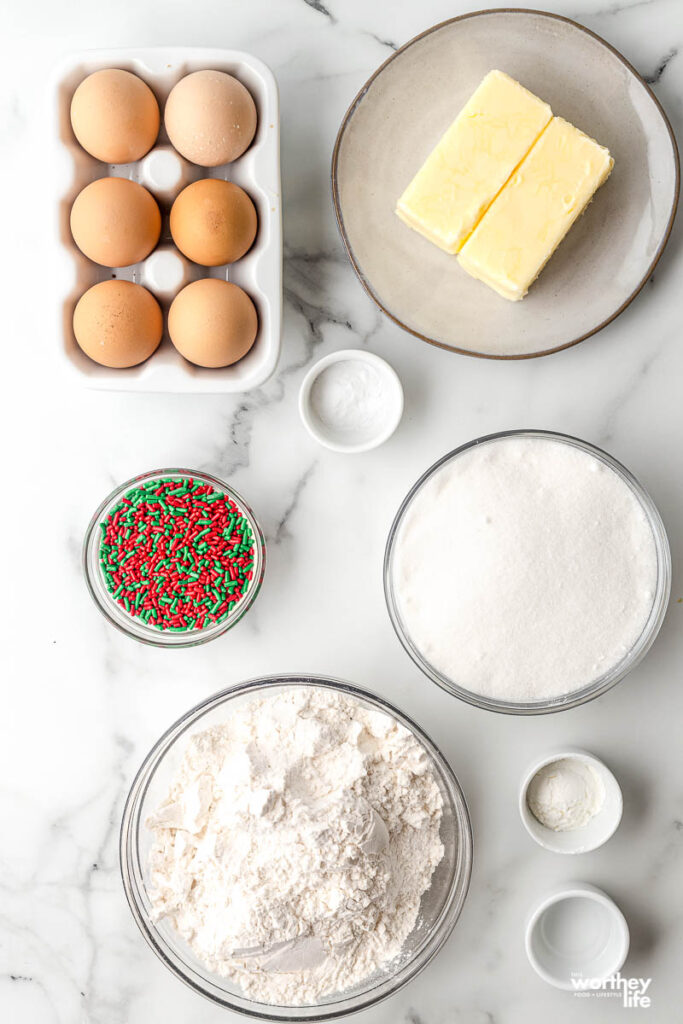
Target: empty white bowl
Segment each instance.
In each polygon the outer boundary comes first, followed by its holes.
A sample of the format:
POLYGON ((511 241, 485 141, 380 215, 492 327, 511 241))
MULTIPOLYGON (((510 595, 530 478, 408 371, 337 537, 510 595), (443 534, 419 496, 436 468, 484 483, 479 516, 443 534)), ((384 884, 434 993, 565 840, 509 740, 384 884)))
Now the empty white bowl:
POLYGON ((348 349, 339 351, 322 358, 308 371, 301 386, 299 397, 299 409, 302 421, 311 436, 328 449, 343 453, 356 453, 368 451, 385 442, 396 430, 403 414, 403 390, 399 377, 391 366, 382 358, 365 350, 348 349), (359 363, 370 370, 365 381, 357 381, 357 387, 343 379, 343 363, 349 363, 350 376, 359 363), (325 374, 335 374, 326 398, 323 403, 320 390, 325 374))
POLYGON ((601 846, 614 834, 621 820, 623 808, 623 800, 620 786, 612 772, 600 759, 580 748, 566 747, 557 750, 534 762, 527 770, 523 776, 519 794, 519 810, 522 821, 527 831, 540 846, 557 853, 572 854, 588 852, 601 846), (596 771, 603 783, 605 795, 601 809, 585 826, 567 831, 555 831, 539 822, 530 809, 527 800, 529 785, 538 772, 547 765, 563 759, 575 759, 588 764, 596 771))
POLYGON ((587 983, 604 981, 620 970, 627 956, 629 947, 629 929, 622 912, 606 894, 594 886, 584 883, 577 883, 569 887, 556 890, 546 897, 533 912, 528 920, 526 932, 526 952, 532 966, 539 976, 547 983, 564 990, 578 990, 586 987, 587 983))

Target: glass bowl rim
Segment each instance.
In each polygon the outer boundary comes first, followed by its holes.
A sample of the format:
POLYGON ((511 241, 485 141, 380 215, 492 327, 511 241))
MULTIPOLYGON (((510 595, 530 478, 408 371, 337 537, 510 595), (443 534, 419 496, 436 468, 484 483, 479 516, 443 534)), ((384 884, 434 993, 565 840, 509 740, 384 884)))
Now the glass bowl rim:
POLYGON ((632 473, 613 456, 597 446, 580 438, 562 432, 532 428, 520 428, 486 434, 471 440, 447 452, 426 469, 409 489, 395 515, 388 533, 383 562, 383 582, 385 601, 392 627, 405 651, 425 675, 449 694, 475 707, 504 714, 531 715, 555 713, 582 705, 606 693, 636 667, 649 651, 659 632, 668 607, 672 572, 670 545, 660 513, 649 493, 632 473), (413 643, 401 621, 393 589, 392 562, 398 533, 404 517, 411 503, 424 484, 446 464, 473 448, 499 440, 516 437, 538 438, 563 443, 592 455, 615 472, 636 497, 648 518, 656 551, 657 567, 656 590, 648 618, 640 635, 629 653, 620 661, 596 680, 581 688, 548 700, 519 702, 506 701, 477 694, 454 682, 430 664, 413 643))
MULTIPOLYGON (((217 691, 192 707, 167 728, 151 748, 136 773, 125 801, 119 835, 119 865, 125 896, 134 919, 146 942, 168 969, 191 989, 218 1005, 254 1019, 289 1022, 322 1021, 340 1018, 376 1005, 397 992, 411 981, 432 961, 450 936, 461 914, 470 887, 473 859, 473 833, 468 806, 461 786, 449 762, 428 734, 409 716, 379 694, 335 677, 301 672, 258 676, 217 691), (377 993, 373 990, 345 998, 342 991, 334 1002, 292 1007, 253 1002, 253 1008, 233 1002, 230 997, 220 998, 193 979, 173 958, 182 963, 182 958, 172 950, 170 956, 166 943, 150 920, 140 900, 135 868, 139 865, 138 844, 141 823, 139 816, 141 806, 155 772, 165 755, 188 730, 206 714, 234 698, 264 690, 270 692, 276 686, 284 688, 302 686, 326 689, 347 694, 389 715, 410 731, 424 747, 441 775, 458 829, 458 848, 452 877, 445 902, 424 943, 415 956, 377 986, 386 989, 377 993), (343 1005, 348 999, 355 1004, 350 1006, 343 1005)), ((244 1004, 250 1004, 249 997, 243 996, 244 1004)))
POLYGON ((150 470, 138 474, 113 488, 98 505, 89 522, 85 532, 81 554, 81 564, 88 591, 95 605, 108 622, 120 632, 138 642, 151 646, 166 649, 183 649, 209 642, 222 635, 239 622, 254 602, 259 592, 264 578, 266 561, 266 543, 262 529, 250 505, 234 487, 215 475, 203 471, 174 467, 150 470), (112 611, 112 599, 105 587, 94 580, 90 563, 91 549, 97 542, 98 529, 106 510, 130 488, 157 477, 193 478, 207 483, 224 493, 238 505, 250 523, 254 539, 255 562, 251 584, 242 600, 238 602, 234 613, 230 613, 221 621, 204 627, 200 630, 189 630, 185 633, 174 633, 167 635, 161 630, 150 631, 131 617, 130 622, 118 619, 112 611))

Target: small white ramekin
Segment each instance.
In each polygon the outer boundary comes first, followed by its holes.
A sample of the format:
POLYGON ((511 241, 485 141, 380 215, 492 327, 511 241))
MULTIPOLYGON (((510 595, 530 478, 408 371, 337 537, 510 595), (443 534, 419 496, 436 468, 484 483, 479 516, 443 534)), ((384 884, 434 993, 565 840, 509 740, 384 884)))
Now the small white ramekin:
POLYGON ((545 982, 558 988, 570 991, 580 991, 592 983, 596 987, 621 969, 629 950, 630 939, 628 926, 623 914, 610 897, 596 887, 586 883, 575 884, 555 890, 545 897, 528 918, 525 939, 526 952, 532 967, 545 982))
POLYGON ((523 776, 519 793, 519 810, 522 821, 527 831, 538 844, 548 850, 559 853, 570 854, 589 852, 604 844, 615 832, 621 820, 623 808, 622 792, 615 776, 600 759, 580 748, 574 747, 563 747, 533 762, 523 776), (528 788, 535 775, 545 766, 561 759, 576 759, 589 765, 600 775, 605 791, 605 798, 602 808, 584 827, 569 831, 556 832, 540 823, 530 810, 527 800, 528 788))
POLYGON ((402 384, 395 370, 383 359, 374 353, 361 349, 346 349, 329 354, 314 364, 307 373, 301 385, 299 396, 299 412, 304 425, 311 436, 322 445, 331 450, 342 453, 356 453, 365 452, 377 447, 389 439, 396 429, 402 417, 404 401, 402 384), (348 442, 328 428, 314 412, 311 402, 312 387, 321 373, 333 364, 345 361, 357 361, 364 362, 374 367, 382 376, 385 384, 387 400, 382 421, 376 433, 361 441, 348 442))

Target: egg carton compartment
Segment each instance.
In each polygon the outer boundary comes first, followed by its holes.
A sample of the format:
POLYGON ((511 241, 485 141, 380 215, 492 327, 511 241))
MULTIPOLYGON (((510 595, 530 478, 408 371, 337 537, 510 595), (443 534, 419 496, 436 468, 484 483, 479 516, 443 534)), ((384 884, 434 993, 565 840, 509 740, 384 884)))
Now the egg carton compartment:
POLYGON ((57 351, 65 370, 94 389, 151 392, 239 393, 261 386, 275 370, 280 352, 282 324, 282 245, 278 94, 276 80, 266 64, 244 52, 220 49, 179 47, 82 51, 71 55, 54 73, 51 88, 51 117, 54 139, 57 196, 54 227, 56 256, 54 272, 56 316, 61 328, 57 351), (228 72, 244 84, 254 99, 258 116, 257 132, 249 149, 233 163, 207 169, 188 162, 170 146, 163 124, 164 103, 173 86, 188 73, 206 69, 228 72), (87 154, 75 139, 70 120, 70 102, 76 88, 86 76, 102 68, 119 68, 137 74, 155 93, 163 119, 157 144, 140 161, 123 165, 104 164, 87 154), (105 176, 125 177, 144 185, 156 199, 162 214, 162 233, 157 247, 145 261, 119 270, 95 265, 80 252, 72 238, 69 222, 72 201, 89 182, 105 176), (220 277, 243 287, 256 306, 259 322, 257 337, 249 353, 233 366, 215 369, 202 368, 187 362, 173 346, 166 330, 166 316, 172 299, 186 283, 204 277, 220 277), (145 363, 126 369, 109 369, 94 362, 77 346, 72 327, 73 310, 79 298, 92 285, 111 278, 128 280, 146 286, 158 300, 164 313, 164 336, 158 349, 145 363), (247 192, 257 208, 258 232, 251 250, 230 266, 207 268, 190 262, 174 247, 169 230, 169 211, 176 196, 189 182, 209 176, 234 182, 247 192))

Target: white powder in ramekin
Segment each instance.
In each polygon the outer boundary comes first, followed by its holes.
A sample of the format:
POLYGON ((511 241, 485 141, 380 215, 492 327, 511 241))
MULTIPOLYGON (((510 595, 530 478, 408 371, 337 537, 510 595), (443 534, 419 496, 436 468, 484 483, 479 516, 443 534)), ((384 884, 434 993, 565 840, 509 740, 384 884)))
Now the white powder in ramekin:
POLYGON ((384 375, 373 365, 360 359, 344 359, 332 363, 323 369, 312 385, 310 396, 311 410, 324 429, 337 443, 350 444, 364 444, 382 432, 391 404, 391 396, 386 387, 384 375))
POLYGON ((641 635, 652 608, 657 578, 657 557, 653 533, 644 508, 626 482, 601 460, 561 440, 513 436, 474 446, 436 471, 415 496, 398 531, 393 567, 395 594, 399 615, 410 638, 429 663, 450 680, 478 695, 514 702, 546 700, 583 688, 621 661, 641 635))
POLYGON ((601 776, 589 762, 577 757, 569 757, 559 759, 543 766, 530 781, 527 791, 527 803, 530 810, 539 823, 555 832, 571 831, 583 828, 601 811, 605 801, 605 788, 601 776))

